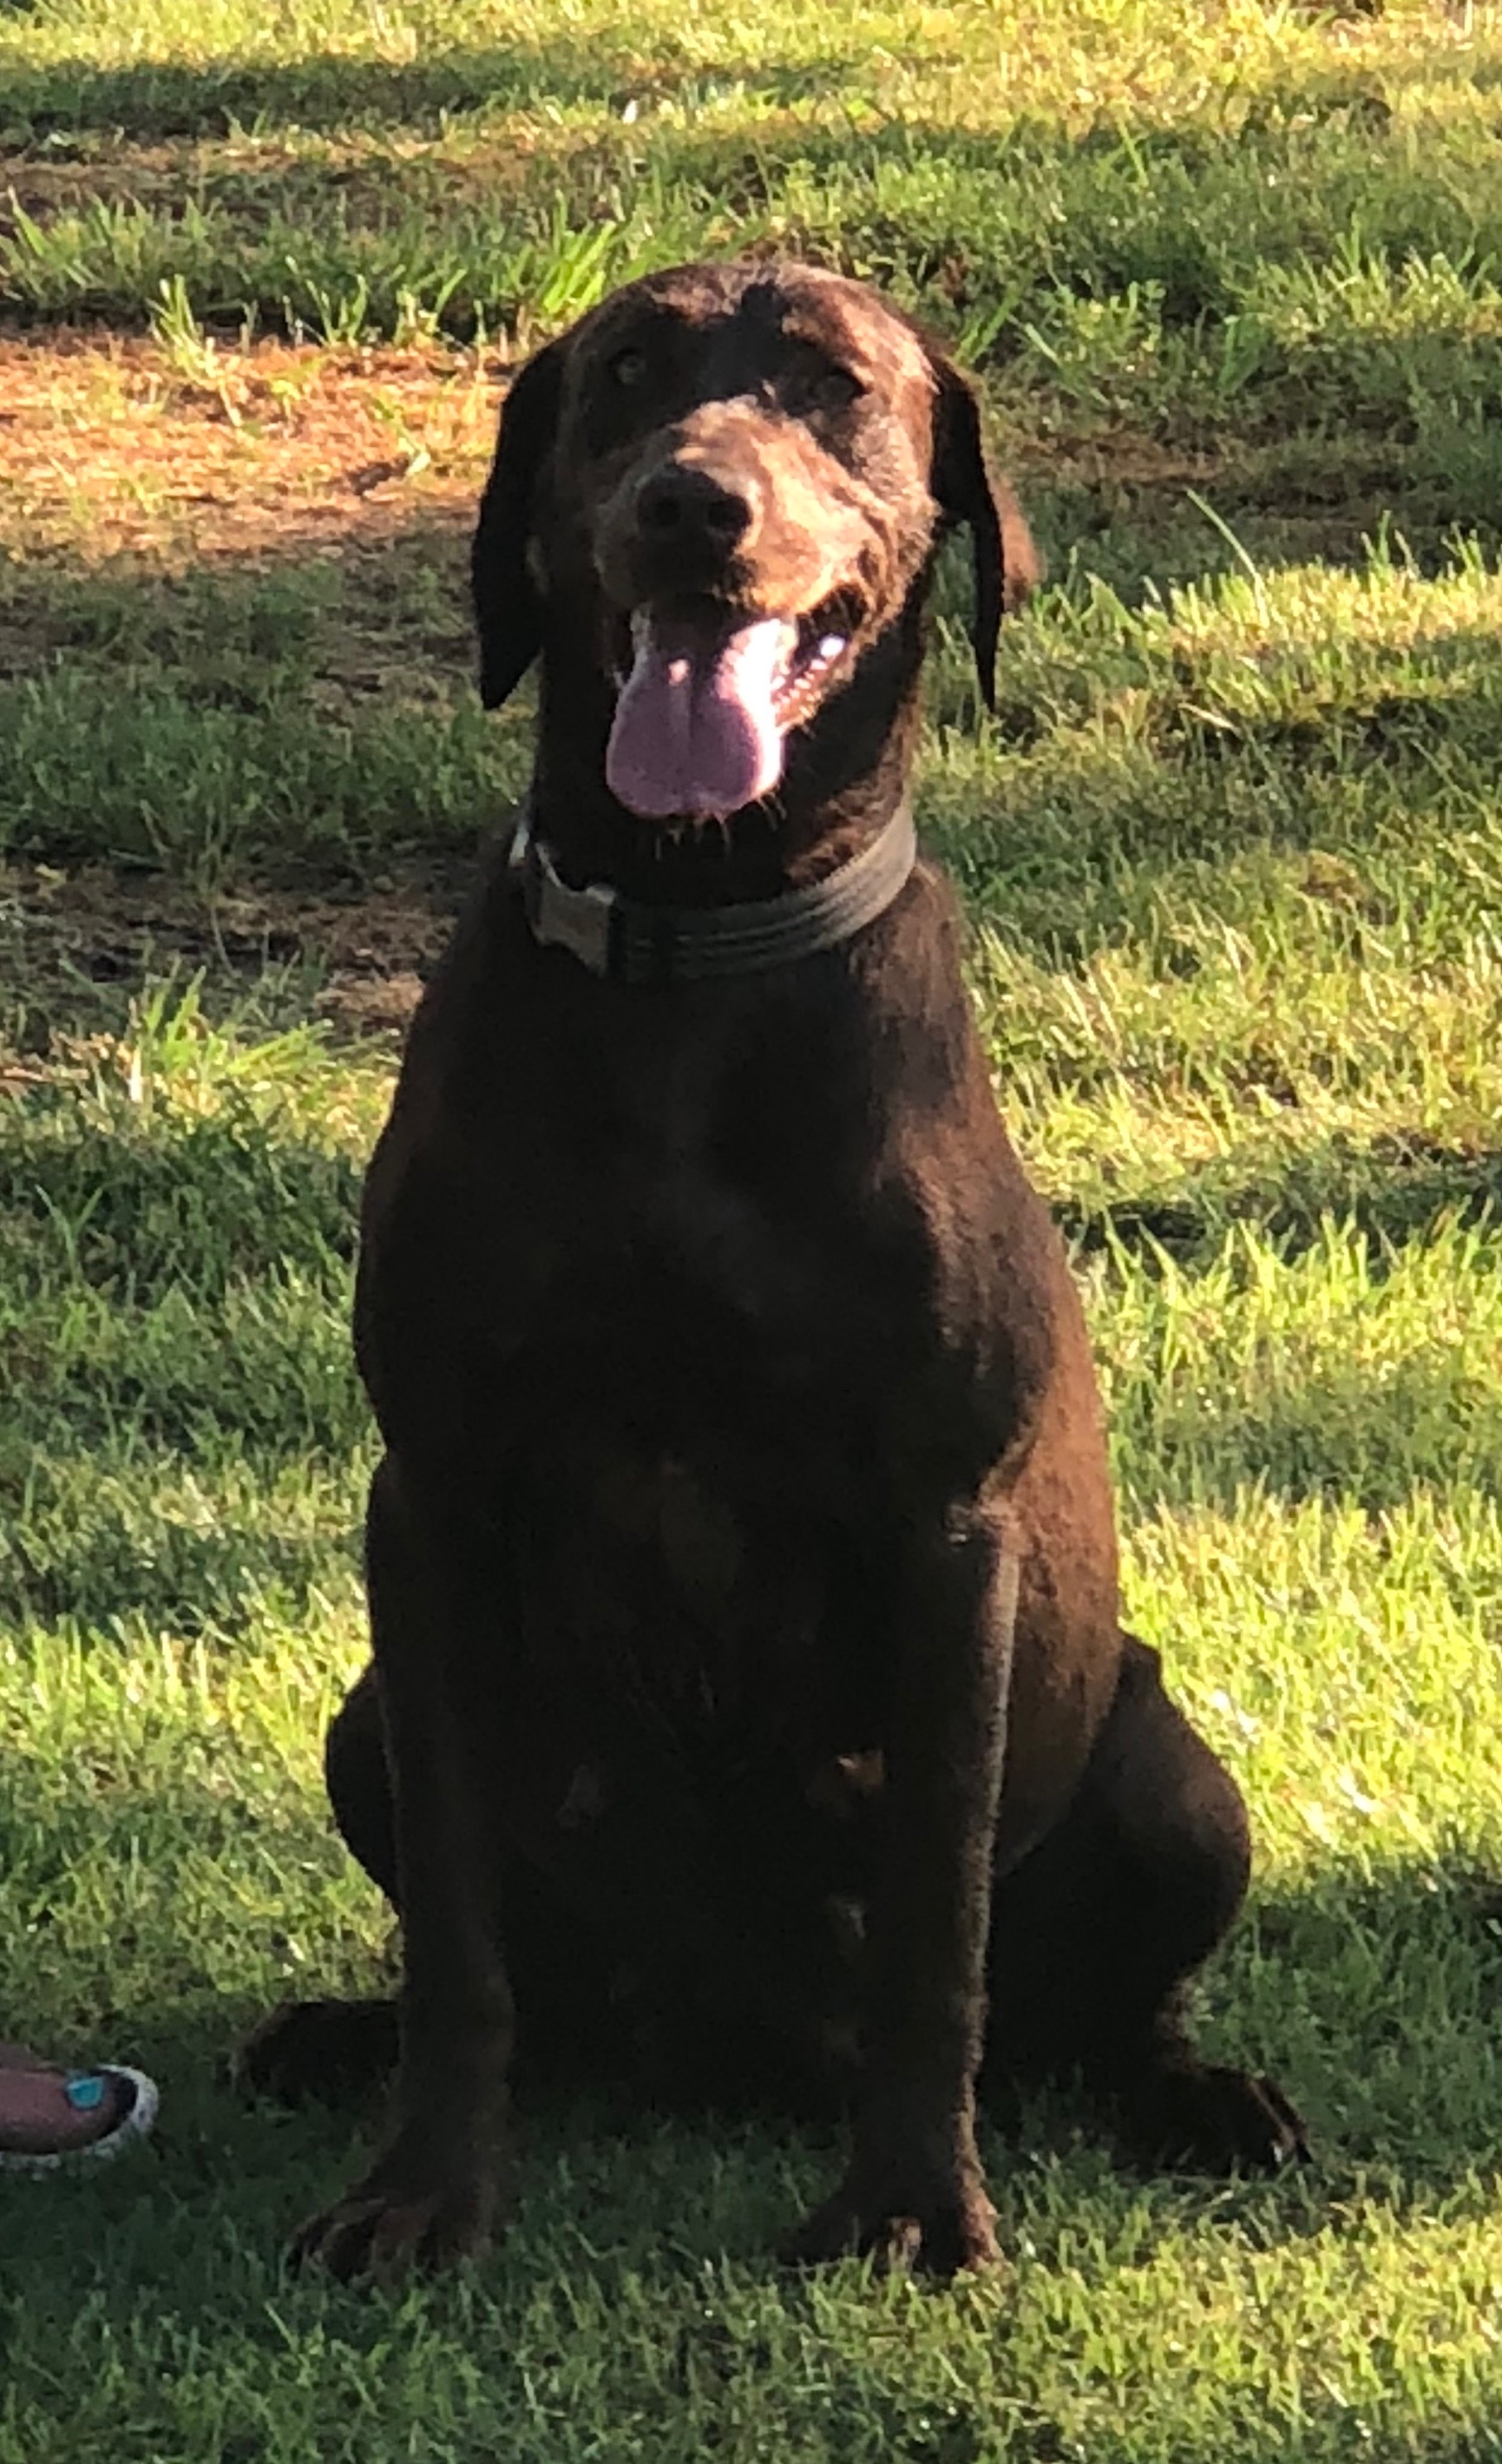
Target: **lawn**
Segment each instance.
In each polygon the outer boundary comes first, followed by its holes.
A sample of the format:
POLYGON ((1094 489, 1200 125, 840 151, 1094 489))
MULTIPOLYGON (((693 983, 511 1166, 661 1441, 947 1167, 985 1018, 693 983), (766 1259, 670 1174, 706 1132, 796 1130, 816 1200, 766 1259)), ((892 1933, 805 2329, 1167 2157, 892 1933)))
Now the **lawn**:
POLYGON ((0 0, 0 2035, 143 2060, 165 2088, 160 2141, 117 2173, 0 2192, 0 2464, 1472 2464, 1502 2455, 1502 12, 1466 4, 1323 16, 1246 0, 979 0, 836 7, 636 0, 0 0), (480 715, 462 589, 467 531, 507 363, 631 270, 742 241, 784 244, 882 280, 955 340, 1051 558, 1052 582, 1005 642, 997 722, 979 720, 959 634, 964 571, 946 575, 919 813, 968 895, 974 984, 1009 1119, 1075 1244, 1112 1417, 1131 1617, 1251 1797, 1259 1855, 1252 1904, 1203 1988, 1204 2035, 1276 2071, 1311 2118, 1319 2161, 1296 2179, 1225 2187, 1124 2174, 1060 2100, 989 2150, 1011 2268, 958 2291, 774 2270, 767 2247, 836 2161, 816 2138, 574 2109, 527 2122, 515 2228, 491 2262, 445 2284, 366 2296, 282 2271, 283 2238, 356 2165, 372 2119, 250 2109, 223 2076, 237 2033, 283 1992, 373 1987, 392 1958, 382 1911, 332 1837, 318 1781, 321 1727, 364 1648, 355 1533, 374 1443, 345 1333, 359 1187, 410 1009, 481 839, 525 774, 527 711, 480 715))

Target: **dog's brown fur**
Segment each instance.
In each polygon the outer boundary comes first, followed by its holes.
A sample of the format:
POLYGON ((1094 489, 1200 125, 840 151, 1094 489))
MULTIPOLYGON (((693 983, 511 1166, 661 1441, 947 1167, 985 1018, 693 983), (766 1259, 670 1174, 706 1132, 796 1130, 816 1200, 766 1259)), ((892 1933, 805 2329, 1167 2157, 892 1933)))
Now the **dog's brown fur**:
MULTIPOLYGON (((331 1734, 330 1785, 346 1837, 402 1912, 405 1957, 398 2127, 386 2154, 301 2243, 340 2271, 480 2246, 502 2210, 511 2057, 545 2073, 575 2058, 633 2068, 653 2094, 806 2096, 854 2081, 855 2145, 843 2185, 795 2239, 799 2255, 902 2249, 945 2271, 988 2261, 996 2244, 974 2138, 976 2081, 1077 2067, 1152 2149, 1217 2165, 1278 2162, 1302 2135, 1276 2089, 1200 2063, 1177 2020, 1178 1989, 1228 1926, 1246 1887, 1247 1826, 1233 1784, 1162 1693, 1155 1656, 1121 1632, 1105 1454, 1081 1312, 1057 1237, 1007 1142, 962 981, 955 907, 931 865, 849 945, 765 974, 701 985, 623 987, 538 944, 497 859, 422 1007, 368 1183, 357 1317, 359 1356, 387 1447, 372 1493, 367 1552, 375 1659, 331 1734)), ((963 522, 973 538, 978 670, 987 694, 1001 606, 1032 575, 1026 528, 989 477, 968 387, 906 320, 860 287, 801 267, 686 268, 627 288, 526 366, 512 392, 474 545, 485 697, 495 704, 541 656, 534 820, 565 878, 687 906, 766 896, 820 875, 876 834, 903 793, 914 748, 925 599, 939 536, 963 522), (603 776, 626 613, 678 593, 790 618, 835 606, 852 646, 796 714, 780 793, 716 828, 664 829, 618 804, 603 776)), ((292 2090, 391 2035, 381 2013, 281 2013, 250 2051, 251 2076, 292 2090)))

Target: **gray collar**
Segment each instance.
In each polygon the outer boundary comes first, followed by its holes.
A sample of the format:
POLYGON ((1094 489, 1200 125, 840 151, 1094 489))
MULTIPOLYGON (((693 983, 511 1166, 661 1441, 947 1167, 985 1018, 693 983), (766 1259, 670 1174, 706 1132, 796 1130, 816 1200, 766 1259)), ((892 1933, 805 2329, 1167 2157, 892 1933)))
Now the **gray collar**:
POLYGON ((916 863, 917 840, 906 795, 874 841, 826 878, 773 898, 703 910, 641 904, 599 883, 574 890, 560 878, 546 844, 533 833, 530 802, 522 804, 509 858, 509 875, 518 885, 536 942, 565 948, 593 974, 631 983, 693 981, 766 970, 842 944, 883 913, 903 890, 916 863))

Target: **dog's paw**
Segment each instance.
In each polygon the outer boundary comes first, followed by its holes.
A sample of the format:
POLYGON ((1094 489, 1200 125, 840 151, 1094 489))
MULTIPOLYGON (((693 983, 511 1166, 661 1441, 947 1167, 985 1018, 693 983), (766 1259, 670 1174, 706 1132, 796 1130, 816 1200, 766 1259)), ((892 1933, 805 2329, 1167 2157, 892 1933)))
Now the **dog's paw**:
POLYGON ((1311 2161, 1306 2126, 1291 2101, 1272 2080, 1231 2068, 1198 2066, 1158 2080, 1128 2120, 1144 2154, 1155 2164, 1215 2174, 1273 2172, 1290 2164, 1311 2161))
POLYGON ((244 2093, 293 2106, 310 2101, 335 2102, 358 2099, 382 2080, 396 2063, 399 2038, 397 2007, 393 2001, 327 2001, 286 2002, 272 2012, 240 2046, 232 2063, 232 2080, 244 2093))
POLYGON ((329 2209, 305 2224, 294 2238, 288 2255, 294 2268, 320 2267, 343 2281, 364 2277, 390 2279, 408 2273, 432 2273, 485 2254, 495 2235, 503 2207, 497 2184, 482 2175, 421 2189, 398 2185, 385 2167, 380 2167, 329 2209))
POLYGON ((995 2211, 979 2178, 932 2181, 895 2166, 879 2179, 857 2165, 837 2192, 785 2239, 780 2255, 792 2265, 812 2265, 852 2255, 871 2257, 882 2269, 915 2268, 947 2279, 958 2274, 994 2268, 1002 2262, 995 2231, 995 2211))

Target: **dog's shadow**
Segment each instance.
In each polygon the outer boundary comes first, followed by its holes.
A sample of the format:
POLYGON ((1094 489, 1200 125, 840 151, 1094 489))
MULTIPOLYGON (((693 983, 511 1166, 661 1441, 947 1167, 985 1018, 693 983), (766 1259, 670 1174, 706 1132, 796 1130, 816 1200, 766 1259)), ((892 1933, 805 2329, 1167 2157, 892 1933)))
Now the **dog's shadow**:
MULTIPOLYGON (((1345 2209, 1352 2189, 1409 2213, 1452 2200, 1502 2166, 1502 1875, 1463 1863, 1410 1861, 1365 1872, 1323 1863, 1294 1883, 1261 1889, 1204 1985, 1206 2048, 1275 2069, 1311 2121, 1316 2161, 1272 2181, 1228 2185, 1126 2170, 1068 2084, 1029 2096, 987 2125, 996 2193, 1013 2207, 1043 2169, 1052 2176, 1051 2205, 1076 2181, 1081 2199, 1108 2196, 1113 2176, 1134 2201, 1156 2183, 1176 2215, 1255 2208, 1263 2236, 1309 2232, 1345 2209)), ((384 2094, 287 2110, 249 2096, 229 2076, 238 2014, 199 1998, 190 2011, 120 2015, 134 2053, 163 2083, 163 2118, 154 2147, 127 2165, 15 2189, 28 2208, 24 2250, 0 2253, 0 2275, 39 2294, 49 2277, 117 2272, 122 2246, 145 2248, 170 2211, 175 2252, 190 2251, 195 2217, 207 2243, 272 2264, 280 2233, 359 2162, 381 2128, 384 2094)), ((770 2111, 728 2115, 650 2107, 619 2082, 581 2080, 561 2091, 532 2081, 518 2116, 519 2205, 510 2251, 543 2255, 558 2233, 602 2258, 630 2246, 755 2261, 799 2186, 812 2190, 831 2163, 838 2127, 770 2111)))
MULTIPOLYGON (((886 2453, 961 2464, 993 2453, 986 2395, 962 2371, 938 2409, 910 2372, 882 2361, 908 2348, 884 2292, 858 2293, 872 2337, 831 2347, 825 2284, 778 2270, 771 2255, 781 2232, 834 2174, 835 2137, 769 2120, 682 2119, 643 2110, 621 2097, 534 2101, 519 2119, 518 2203, 512 2232, 484 2267, 394 2298, 283 2272, 287 2235, 366 2159, 380 2110, 277 2109, 237 2096, 224 2071, 234 2025, 253 2014, 203 1999, 120 2022, 165 2091, 157 2142, 116 2167, 10 2187, 0 2266, 0 2333, 17 2421, 76 2420, 84 2389, 166 2430, 211 2390, 219 2445, 189 2451, 254 2464, 277 2452, 265 2425, 291 2406, 307 2428, 307 2453, 347 2453, 345 2413, 376 2373, 396 2424, 437 2366, 449 2403, 509 2406, 515 2375, 579 2337, 634 2385, 633 2337, 650 2353, 662 2401, 702 2402, 708 2379, 737 2398, 798 2404, 799 2356, 822 2356, 809 2397, 832 2441, 848 2409, 852 2436, 891 2409, 886 2453)), ((1273 2067, 1313 2121, 1317 2161, 1273 2180, 1221 2185, 1125 2171, 1064 2090, 1026 2101, 1015 2132, 985 2134, 1003 2241, 1034 2270, 1109 2281, 1177 2249, 1190 2266, 1223 2228, 1263 2250, 1486 2214, 1502 2148, 1502 2075, 1494 2018, 1502 1999, 1502 1887, 1491 1874, 1410 1863, 1365 1875, 1333 1864, 1261 1896, 1209 1978, 1207 2040, 1273 2067)), ((1286 2452, 1271 2419, 1232 2440, 1240 2464, 1272 2464, 1286 2452)), ((1027 2453, 1039 2459, 1080 2453, 1041 2417, 1027 2453)), ((1461 2464, 1474 2452, 1459 2431, 1411 2453, 1461 2464)), ((1010 2334, 1006 2283, 986 2333, 1010 2334)), ((971 2297, 959 2295, 958 2336, 975 2326, 971 2297)))
POLYGON ((1421 2210, 1487 2181, 1502 2165, 1502 1877, 1458 1851, 1448 1858, 1386 1862, 1364 1871, 1320 1861, 1298 1883, 1261 1889, 1219 1965, 1209 1971, 1218 2036, 1288 2072, 1311 2119, 1317 2162, 1302 2185, 1316 2209, 1345 2200, 1353 2183, 1398 2208, 1421 2210))

